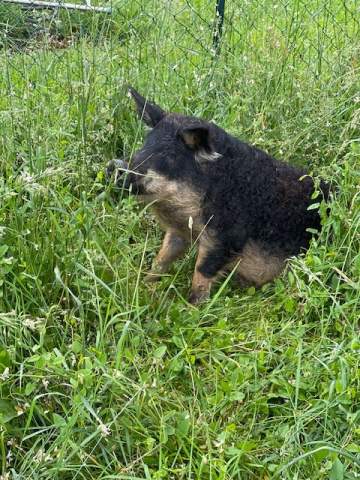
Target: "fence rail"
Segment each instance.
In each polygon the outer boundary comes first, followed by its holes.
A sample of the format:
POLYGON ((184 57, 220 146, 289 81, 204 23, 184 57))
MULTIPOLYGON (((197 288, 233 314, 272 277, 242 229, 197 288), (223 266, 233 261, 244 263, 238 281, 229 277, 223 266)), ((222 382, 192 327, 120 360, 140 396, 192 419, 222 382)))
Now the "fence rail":
POLYGON ((85 11, 90 12, 104 13, 111 14, 112 10, 111 7, 93 6, 91 5, 90 0, 86 0, 86 4, 80 4, 61 2, 55 2, 39 0, 1 0, 2 2, 16 4, 20 5, 25 8, 40 9, 42 8, 47 9, 57 9, 61 8, 69 10, 85 11))

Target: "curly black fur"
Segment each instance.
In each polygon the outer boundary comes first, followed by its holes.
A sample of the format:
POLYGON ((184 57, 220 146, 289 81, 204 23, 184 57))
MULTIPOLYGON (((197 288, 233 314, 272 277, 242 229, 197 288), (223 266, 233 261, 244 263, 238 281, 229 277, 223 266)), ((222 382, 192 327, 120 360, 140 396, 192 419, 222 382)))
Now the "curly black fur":
MULTIPOLYGON (((188 185, 199 194, 202 223, 206 225, 214 241, 214 248, 201 267, 202 273, 210 277, 214 275, 235 255, 240 254, 247 242, 254 241, 269 253, 289 257, 297 254, 308 247, 311 236, 307 229, 320 230, 321 226, 318 210, 307 208, 315 201, 311 198, 315 188, 314 181, 304 170, 276 160, 266 153, 233 137, 216 125, 197 118, 173 114, 167 114, 157 106, 148 102, 131 88, 139 113, 152 129, 148 135, 142 149, 136 153, 131 163, 131 170, 136 172, 128 175, 128 183, 132 183, 136 193, 145 194, 146 190, 144 179, 150 170, 158 173, 169 180, 188 185)), ((329 194, 329 185, 322 181, 319 186, 323 197, 327 201, 329 194)))

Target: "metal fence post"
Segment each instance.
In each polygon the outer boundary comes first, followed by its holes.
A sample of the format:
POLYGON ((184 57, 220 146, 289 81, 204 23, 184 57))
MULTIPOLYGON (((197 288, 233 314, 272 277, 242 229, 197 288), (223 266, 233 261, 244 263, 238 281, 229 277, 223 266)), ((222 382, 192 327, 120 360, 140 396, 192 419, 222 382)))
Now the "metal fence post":
POLYGON ((220 41, 221 39, 224 20, 225 4, 225 0, 217 0, 216 3, 216 13, 214 25, 213 44, 213 46, 215 54, 218 54, 220 50, 220 41))

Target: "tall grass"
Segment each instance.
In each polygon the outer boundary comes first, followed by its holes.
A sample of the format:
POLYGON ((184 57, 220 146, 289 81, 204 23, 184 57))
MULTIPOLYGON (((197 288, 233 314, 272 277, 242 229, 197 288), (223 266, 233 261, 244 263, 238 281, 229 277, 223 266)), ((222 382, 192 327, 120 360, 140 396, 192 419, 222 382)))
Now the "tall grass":
POLYGON ((270 479, 353 479, 360 475, 359 444, 360 191, 359 24, 356 1, 228 2, 220 55, 212 52, 212 29, 215 6, 211 0, 160 2, 119 2, 112 17, 32 14, 0 5, 0 171, 0 473, 3 479, 270 479), (162 237, 150 213, 138 206, 133 198, 121 198, 104 185, 103 171, 106 161, 114 156, 129 156, 141 143, 144 133, 124 88, 129 82, 167 109, 210 118, 227 130, 289 162, 307 166, 311 173, 329 178, 337 188, 329 214, 323 210, 323 231, 313 242, 308 254, 292 260, 286 275, 259 291, 240 291, 230 282, 217 288, 211 301, 197 310, 186 303, 195 252, 191 251, 158 286, 146 286, 141 282, 162 237))

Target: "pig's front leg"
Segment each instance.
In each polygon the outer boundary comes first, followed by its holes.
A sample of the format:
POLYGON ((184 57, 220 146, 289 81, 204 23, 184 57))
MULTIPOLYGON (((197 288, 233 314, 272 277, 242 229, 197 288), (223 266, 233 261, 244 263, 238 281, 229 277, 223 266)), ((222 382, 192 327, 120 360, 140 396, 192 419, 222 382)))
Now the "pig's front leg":
POLYGON ((150 272, 146 275, 144 280, 147 282, 154 282, 160 280, 162 275, 168 271, 172 263, 183 255, 188 247, 189 243, 174 230, 170 229, 166 231, 162 246, 154 261, 150 272))
POLYGON ((196 305, 208 299, 210 295, 211 287, 213 284, 224 270, 228 262, 228 257, 224 249, 210 245, 207 241, 202 243, 200 240, 199 250, 192 281, 192 285, 189 300, 190 303, 196 305))

